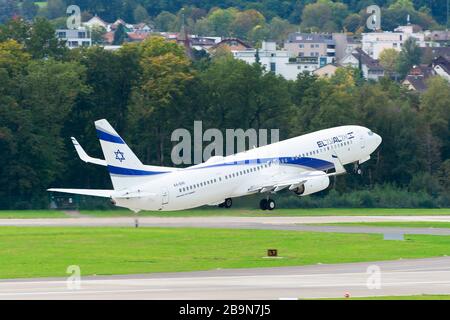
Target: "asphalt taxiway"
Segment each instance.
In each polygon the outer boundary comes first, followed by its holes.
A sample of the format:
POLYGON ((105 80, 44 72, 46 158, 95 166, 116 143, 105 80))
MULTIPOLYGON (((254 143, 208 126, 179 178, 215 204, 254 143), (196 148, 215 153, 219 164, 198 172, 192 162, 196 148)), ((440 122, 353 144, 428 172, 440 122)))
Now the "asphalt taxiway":
MULTIPOLYGON (((322 226, 313 224, 371 222, 450 222, 450 216, 323 216, 319 217, 139 217, 139 226, 144 227, 177 227, 210 228, 251 229, 286 230, 340 233, 413 234, 446 235, 450 235, 450 228, 420 228, 353 226, 322 226)), ((134 226, 134 219, 129 217, 95 218, 93 217, 82 217, 78 218, 16 219, 0 219, 0 226, 20 226, 24 227, 35 226, 62 227, 127 227, 134 226)))
POLYGON ((425 294, 450 294, 450 257, 419 259, 343 264, 269 268, 241 269, 229 269, 193 272, 144 274, 138 275, 104 276, 92 276, 82 277, 79 283, 60 278, 50 278, 7 280, 0 281, 0 299, 283 299, 343 297, 346 292, 353 296, 410 295, 425 294))

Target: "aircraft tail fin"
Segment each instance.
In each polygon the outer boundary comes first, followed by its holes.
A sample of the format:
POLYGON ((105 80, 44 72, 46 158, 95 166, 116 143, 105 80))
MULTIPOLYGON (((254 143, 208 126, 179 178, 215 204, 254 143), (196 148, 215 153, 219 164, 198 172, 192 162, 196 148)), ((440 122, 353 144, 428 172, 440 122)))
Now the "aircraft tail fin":
POLYGON ((106 119, 95 121, 95 125, 97 133, 105 159, 111 178, 113 186, 115 190, 122 190, 148 181, 150 176, 151 176, 167 172, 166 170, 158 170, 159 167, 145 166, 142 163, 119 135, 109 123, 106 119))

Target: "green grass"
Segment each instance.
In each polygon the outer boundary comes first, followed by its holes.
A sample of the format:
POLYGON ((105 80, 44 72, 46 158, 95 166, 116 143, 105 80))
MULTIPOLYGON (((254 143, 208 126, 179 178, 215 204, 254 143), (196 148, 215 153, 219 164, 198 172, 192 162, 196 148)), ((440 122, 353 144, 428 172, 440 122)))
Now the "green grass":
POLYGON ((335 234, 289 231, 182 228, 115 228, 41 227, 0 227, 0 278, 18 278, 52 276, 66 276, 66 270, 69 265, 80 265, 82 275, 103 274, 121 274, 207 270, 219 268, 245 268, 340 263, 386 260, 405 258, 418 258, 450 255, 450 236, 407 235, 404 241, 383 241, 381 235, 369 234, 335 234), (277 248, 282 259, 263 259, 268 248, 277 248))
POLYGON ((40 7, 38 8, 43 8, 47 7, 48 4, 47 1, 37 1, 39 2, 33 2, 38 6, 40 7))
POLYGON ((357 226, 380 227, 396 227, 419 228, 450 228, 450 222, 422 222, 416 221, 418 222, 366 222, 344 223, 336 223, 316 224, 313 225, 326 226, 357 226))
POLYGON ((54 210, 0 210, 0 219, 4 219, 33 218, 62 218, 67 217, 63 212, 54 210))
MULTIPOLYGON (((389 216, 402 215, 450 215, 450 208, 442 209, 400 209, 372 208, 368 209, 360 208, 337 209, 333 208, 307 209, 279 209, 272 211, 262 211, 258 209, 239 209, 235 208, 231 209, 211 208, 207 209, 197 209, 180 211, 162 212, 154 212, 144 211, 139 213, 140 216, 182 217, 187 216, 347 216, 370 215, 385 215, 389 216)), ((90 216, 102 217, 119 216, 130 216, 133 214, 128 210, 111 210, 107 211, 93 210, 91 211, 81 211, 81 213, 90 216)))
POLYGON ((362 297, 339 298, 317 299, 320 300, 450 300, 450 295, 414 295, 410 296, 384 296, 362 297))
MULTIPOLYGON (((214 216, 229 216, 256 217, 279 216, 353 216, 363 215, 378 216, 394 216, 398 215, 411 216, 420 215, 429 216, 450 215, 450 209, 409 209, 375 208, 366 209, 354 208, 341 208, 337 209, 333 208, 307 209, 279 209, 272 211, 262 211, 258 209, 243 209, 235 208, 231 209, 211 208, 201 208, 192 210, 161 212, 144 211, 139 213, 140 216, 157 217, 182 217, 195 216, 199 217, 214 216)), ((23 210, 11 211, 13 210, 4 211, 0 210, 0 218, 39 218, 68 217, 62 211, 43 210, 23 210)), ((130 210, 122 209, 116 210, 82 210, 81 214, 92 217, 111 217, 132 216, 133 214, 130 210)))

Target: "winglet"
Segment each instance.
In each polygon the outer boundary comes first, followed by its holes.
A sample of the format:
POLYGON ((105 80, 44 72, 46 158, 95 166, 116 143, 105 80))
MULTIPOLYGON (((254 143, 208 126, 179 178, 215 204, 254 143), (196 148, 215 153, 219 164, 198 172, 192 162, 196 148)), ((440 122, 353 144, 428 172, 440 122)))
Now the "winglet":
POLYGON ((101 159, 95 158, 93 158, 87 155, 87 154, 85 151, 74 137, 70 137, 77 153, 81 160, 87 163, 91 163, 104 166, 108 166, 107 165, 106 161, 101 159))

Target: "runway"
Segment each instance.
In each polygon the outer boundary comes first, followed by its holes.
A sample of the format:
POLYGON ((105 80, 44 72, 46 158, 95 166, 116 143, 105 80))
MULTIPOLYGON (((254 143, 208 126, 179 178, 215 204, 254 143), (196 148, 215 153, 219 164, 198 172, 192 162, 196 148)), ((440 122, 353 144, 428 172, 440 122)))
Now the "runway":
POLYGON ((45 278, 21 280, 8 280, 0 281, 0 299, 282 299, 343 297, 346 291, 352 296, 407 295, 426 294, 450 294, 450 257, 389 261, 379 262, 270 268, 214 270, 210 271, 138 275, 81 277, 80 289, 67 287, 66 279, 51 279, 45 278), (380 271, 379 275, 367 271, 380 271))
MULTIPOLYGON (((450 216, 322 216, 318 217, 143 217, 139 218, 139 226, 144 227, 185 227, 208 228, 253 229, 285 230, 341 233, 412 234, 445 235, 450 235, 450 228, 414 228, 392 227, 348 226, 326 226, 312 225, 310 224, 352 222, 407 222, 411 221, 420 222, 450 222, 450 216)), ((21 226, 25 227, 34 226, 65 227, 130 227, 134 226, 134 219, 131 217, 123 217, 101 218, 82 217, 77 218, 25 219, 0 219, 0 226, 21 226)))

